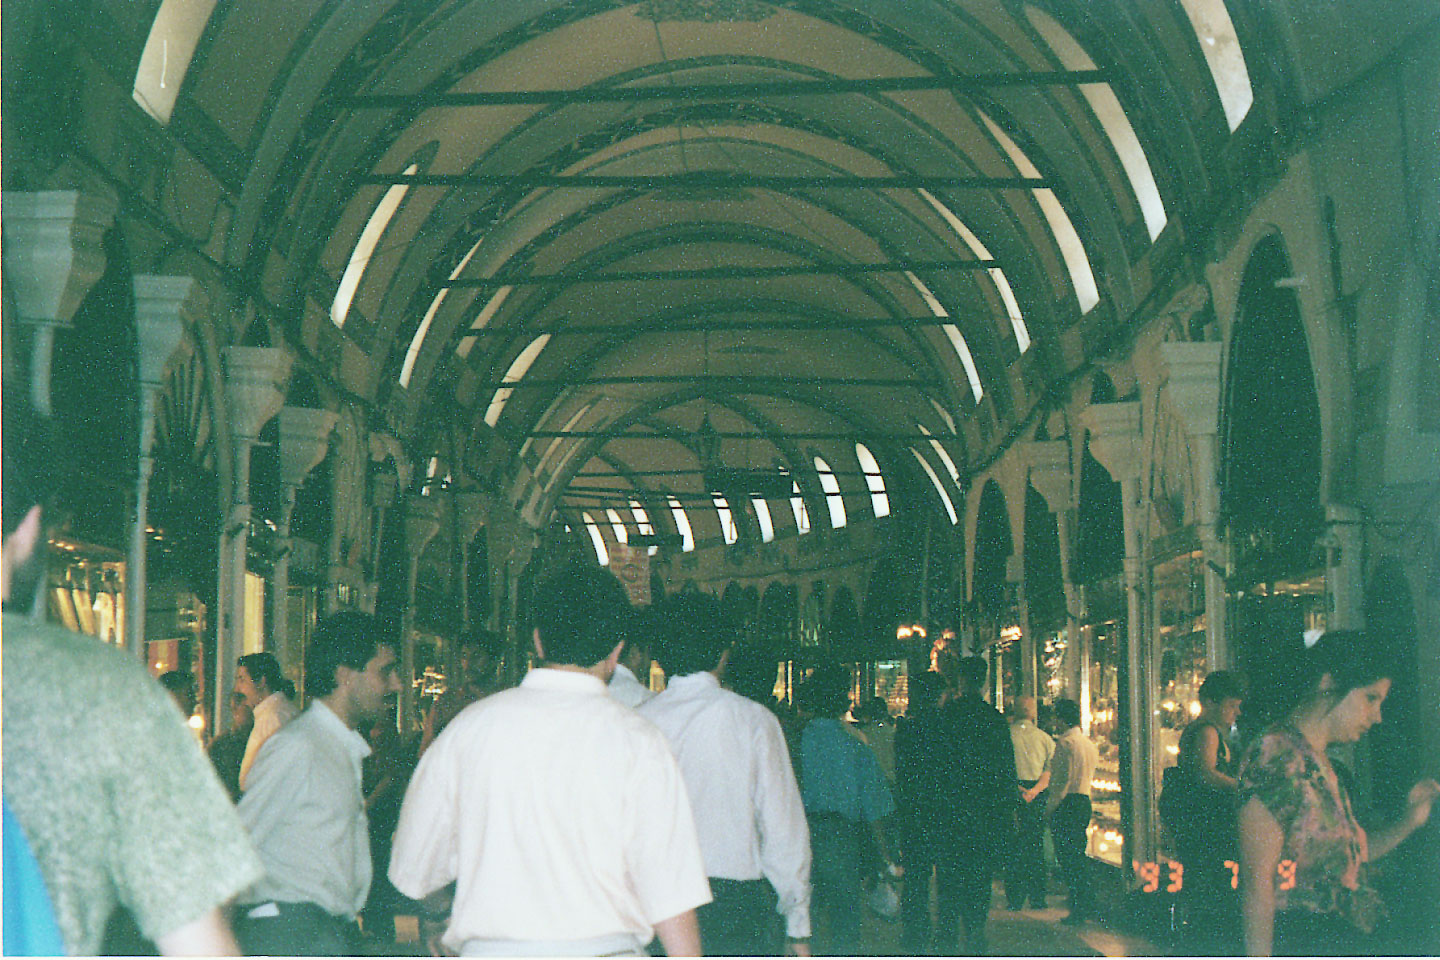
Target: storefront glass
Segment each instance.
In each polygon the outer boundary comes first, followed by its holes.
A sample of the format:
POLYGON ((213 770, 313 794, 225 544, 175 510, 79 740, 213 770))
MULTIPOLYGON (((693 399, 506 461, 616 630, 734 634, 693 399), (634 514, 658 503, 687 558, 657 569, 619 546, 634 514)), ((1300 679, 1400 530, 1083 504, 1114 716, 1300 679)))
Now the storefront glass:
POLYGON ((1158 797, 1164 768, 1177 764, 1180 737, 1185 727, 1200 711, 1198 692, 1207 672, 1203 555, 1197 548, 1156 564, 1152 573, 1156 651, 1156 688, 1152 713, 1153 775, 1152 795, 1158 797))
POLYGON ((1088 667, 1088 703, 1082 701, 1082 724, 1088 724, 1087 733, 1097 747, 1099 759, 1092 783, 1093 816, 1088 852, 1092 856, 1117 866, 1123 861, 1120 773, 1121 728, 1120 673, 1124 661, 1125 623, 1123 616, 1114 616, 1115 610, 1123 609, 1124 597, 1120 576, 1116 576, 1087 587, 1087 606, 1094 621, 1081 628, 1088 667))

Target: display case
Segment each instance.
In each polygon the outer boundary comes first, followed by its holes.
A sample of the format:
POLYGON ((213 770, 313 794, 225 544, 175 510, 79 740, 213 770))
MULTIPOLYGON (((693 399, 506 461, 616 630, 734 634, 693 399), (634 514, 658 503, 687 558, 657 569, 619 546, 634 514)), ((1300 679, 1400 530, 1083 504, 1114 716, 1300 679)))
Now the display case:
POLYGON ((1116 866, 1122 866, 1124 850, 1120 762, 1123 733, 1120 677, 1124 662, 1126 622, 1121 612, 1124 608, 1123 585, 1118 575, 1087 587, 1088 621, 1081 628, 1081 641, 1085 669, 1082 676, 1082 727, 1098 749, 1099 758, 1091 786, 1093 817, 1089 832, 1088 852, 1091 856, 1116 866))

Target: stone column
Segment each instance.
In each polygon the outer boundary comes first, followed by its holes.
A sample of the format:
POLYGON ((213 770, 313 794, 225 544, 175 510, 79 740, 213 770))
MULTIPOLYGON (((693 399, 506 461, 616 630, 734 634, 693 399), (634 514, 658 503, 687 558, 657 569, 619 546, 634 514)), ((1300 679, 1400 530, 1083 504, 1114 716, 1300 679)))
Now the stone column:
POLYGON ((402 734, 413 733, 415 721, 415 639, 414 635, 416 592, 420 562, 425 548, 438 532, 440 527, 440 508, 432 497, 414 496, 408 501, 405 520, 406 547, 409 558, 407 601, 403 617, 402 650, 402 687, 400 698, 402 734))
POLYGON ((219 576, 226 587, 217 637, 217 657, 214 717, 228 716, 228 701, 235 679, 235 662, 241 648, 244 631, 244 589, 251 508, 249 497, 250 453, 262 427, 281 409, 293 359, 284 349, 231 346, 224 350, 225 398, 234 464, 231 507, 221 535, 219 576))
POLYGON ((295 659, 289 656, 288 617, 289 562, 293 544, 290 538, 290 527, 297 494, 309 473, 324 459, 338 415, 328 410, 285 406, 279 412, 279 451, 282 506, 278 528, 280 555, 273 568, 274 601, 272 605, 271 644, 282 653, 282 661, 295 659))
POLYGON ((1159 345, 1162 360, 1168 372, 1166 388, 1172 408, 1183 423, 1192 455, 1195 488, 1197 492, 1195 523, 1203 554, 1206 610, 1207 670, 1231 667, 1226 632, 1226 548, 1218 536, 1219 495, 1216 460, 1221 374, 1222 346, 1219 342, 1194 343, 1166 342, 1159 345))
POLYGON ((468 587, 470 546, 475 537, 486 522, 488 514, 488 497, 480 491, 460 491, 452 494, 454 511, 453 516, 455 527, 458 557, 460 622, 463 629, 468 631, 472 626, 472 615, 469 605, 469 591, 468 587))
POLYGON ((1076 506, 1074 501, 1068 441, 1028 441, 1021 450, 1027 466, 1027 480, 1043 498, 1049 511, 1055 515, 1063 592, 1067 612, 1066 629, 1067 648, 1066 667, 1078 682, 1079 650, 1079 603, 1071 577, 1070 541, 1076 506))
POLYGON ((51 415, 51 378, 55 329, 69 326, 79 305, 106 268, 103 238, 114 219, 117 203, 108 197, 74 191, 6 192, 0 200, 0 214, 3 218, 5 276, 15 299, 19 323, 29 331, 28 370, 32 407, 43 416, 51 415))
POLYGON ((1146 862, 1153 860, 1156 832, 1152 735, 1152 703, 1155 691, 1153 657, 1150 652, 1145 614, 1149 608, 1148 587, 1140 528, 1143 506, 1140 499, 1140 479, 1142 463, 1142 437, 1139 401, 1091 405, 1082 412, 1082 420, 1090 432, 1090 450, 1097 460, 1121 486, 1125 551, 1124 572, 1127 601, 1126 664, 1128 695, 1126 709, 1130 758, 1129 783, 1124 783, 1126 770, 1121 771, 1129 822, 1125 838, 1128 860, 1146 862))
POLYGON ((155 406, 170 364, 180 350, 186 331, 202 314, 207 302, 203 287, 193 277, 142 275, 134 278, 138 363, 139 401, 139 442, 134 514, 126 567, 126 647, 142 660, 145 655, 145 626, 147 599, 148 493, 154 462, 152 454, 155 426, 155 406))
POLYGON ((1361 511, 1353 506, 1331 503, 1326 505, 1326 555, 1327 629, 1360 629, 1364 627, 1364 593, 1362 548, 1364 540, 1361 511))

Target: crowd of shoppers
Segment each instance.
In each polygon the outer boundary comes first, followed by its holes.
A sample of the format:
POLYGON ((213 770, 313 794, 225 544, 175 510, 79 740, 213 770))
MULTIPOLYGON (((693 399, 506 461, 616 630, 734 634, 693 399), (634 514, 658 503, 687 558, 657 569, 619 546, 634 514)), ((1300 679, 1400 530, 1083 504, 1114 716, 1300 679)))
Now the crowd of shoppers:
MULTIPOLYGON (((462 955, 857 954, 867 874, 902 880, 902 945, 912 953, 985 953, 993 877, 1005 868, 1010 909, 1049 905, 1043 839, 1048 824, 1074 924, 1097 916, 1086 846, 1097 753, 1074 700, 1056 700, 1054 731, 1040 729, 1035 701, 1019 697, 1005 717, 986 700, 986 662, 949 657, 940 670, 910 676, 908 714, 897 723, 869 697, 856 702, 849 670, 819 662, 800 683, 795 711, 773 696, 778 660, 737 642, 713 599, 685 595, 638 614, 611 573, 595 567, 566 567, 538 590, 531 612, 534 666, 516 688, 501 689, 497 637, 464 646, 456 682, 426 717, 424 742, 411 748, 395 738, 396 652, 377 619, 347 612, 323 620, 306 646, 304 712, 275 657, 261 652, 239 659, 233 730, 213 743, 209 763, 185 721, 195 705, 193 676, 173 671, 160 683, 120 650, 27 616, 38 579, 46 485, 43 429, 7 399, 3 505, 5 953, 98 953, 118 907, 150 950, 190 954, 350 955, 363 952, 358 921, 381 875, 414 904, 433 949, 462 955), (648 689, 653 654, 669 681, 662 693, 648 689)), ((1245 691, 1235 675, 1217 671, 1200 687, 1200 713, 1179 740, 1177 783, 1187 799, 1167 828, 1209 922, 1233 925, 1247 954, 1373 954, 1384 910, 1367 870, 1428 821, 1440 784, 1428 778, 1412 787, 1398 819, 1364 824, 1332 747, 1357 741, 1378 721, 1398 671, 1363 632, 1324 633, 1280 676, 1276 721, 1242 751, 1232 742, 1245 691), (1227 912, 1227 874, 1239 887, 1227 912)))

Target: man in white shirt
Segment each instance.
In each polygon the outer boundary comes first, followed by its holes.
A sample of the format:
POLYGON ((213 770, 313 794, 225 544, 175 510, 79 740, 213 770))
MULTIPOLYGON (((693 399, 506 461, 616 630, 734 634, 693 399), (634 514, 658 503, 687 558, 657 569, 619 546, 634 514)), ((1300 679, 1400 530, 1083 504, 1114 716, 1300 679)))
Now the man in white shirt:
POLYGON ((275 733, 300 713, 290 698, 294 692, 294 688, 285 677, 276 658, 266 651, 240 657, 238 661, 235 688, 241 694, 253 714, 253 725, 240 766, 239 781, 242 790, 248 786, 248 775, 261 746, 275 733))
POLYGON ((1035 698, 1024 695, 1013 700, 1010 734, 1014 749, 1020 805, 1016 855, 1006 882, 1007 907, 1012 910, 1023 909, 1027 901, 1037 910, 1047 907, 1046 894, 1047 880, 1043 849, 1044 805, 1039 799, 1049 785, 1051 760, 1055 750, 1054 738, 1037 726, 1037 706, 1035 698))
POLYGON ((1080 710, 1076 701, 1064 699, 1055 703, 1055 715, 1063 732, 1057 741, 1051 764, 1050 794, 1046 804, 1057 858, 1067 886, 1069 902, 1069 914, 1061 923, 1080 924, 1094 917, 1094 905, 1089 878, 1086 832, 1092 816, 1091 783, 1099 757, 1097 749, 1080 728, 1080 710))
POLYGON ((658 625, 652 608, 633 610, 621 657, 609 681, 608 688, 611 696, 627 706, 638 707, 657 695, 648 686, 651 668, 654 640, 658 625))
POLYGON ((393 847, 388 877, 402 894, 427 901, 427 916, 452 882, 455 890, 442 941, 447 950, 469 956, 644 956, 645 945, 657 934, 669 955, 698 956, 701 946, 694 908, 710 900, 690 807, 679 768, 661 731, 607 694, 606 684, 621 653, 617 636, 629 607, 621 584, 603 568, 573 566, 543 585, 535 594, 533 644, 540 663, 517 688, 496 693, 468 707, 451 722, 423 756, 407 790, 393 847))
POLYGON ((669 602, 662 610, 665 635, 660 642, 659 659, 669 678, 666 689, 638 709, 667 735, 679 762, 694 812, 704 862, 714 900, 697 911, 706 955, 754 956, 775 954, 779 945, 777 913, 785 918, 789 954, 809 956, 811 851, 804 809, 780 724, 770 709, 720 686, 734 638, 713 598, 687 595, 669 602))
POLYGON ((374 618, 356 613, 341 613, 320 624, 305 656, 307 683, 314 698, 306 711, 268 740, 260 752, 237 810, 264 862, 266 877, 241 896, 235 928, 242 950, 251 955, 351 955, 357 951, 355 918, 366 900, 372 877, 368 829, 361 786, 361 761, 371 751, 355 727, 383 716, 389 698, 400 691, 394 650, 384 642, 374 618))

